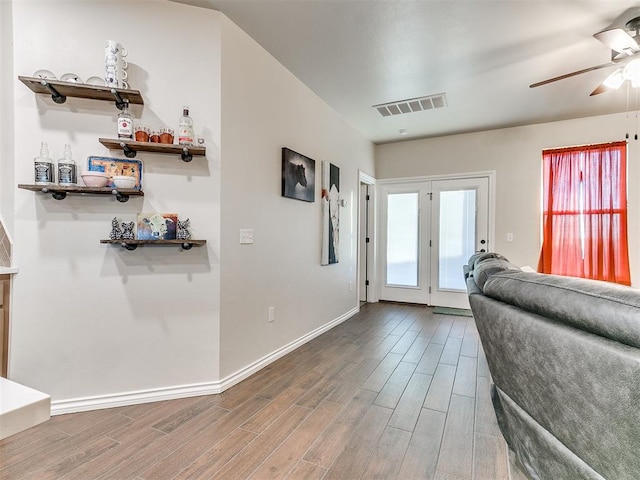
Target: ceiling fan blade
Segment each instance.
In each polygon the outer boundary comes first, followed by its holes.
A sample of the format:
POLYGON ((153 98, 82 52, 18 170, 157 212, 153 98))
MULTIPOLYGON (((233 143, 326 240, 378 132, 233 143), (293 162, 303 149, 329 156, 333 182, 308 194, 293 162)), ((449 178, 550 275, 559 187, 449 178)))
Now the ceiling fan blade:
POLYGON ((619 53, 631 53, 639 51, 640 49, 636 40, 632 37, 622 28, 617 28, 613 29, 607 30, 594 34, 593 36, 611 49, 619 53))
POLYGON ((591 92, 590 96, 598 95, 609 91, 611 90, 611 88, 604 85, 605 84, 600 84, 591 92))
POLYGON ((538 82, 530 85, 530 88, 533 88, 544 85, 575 76, 585 73, 620 64, 617 62, 609 62, 607 63, 598 65, 590 67, 562 75, 538 82))

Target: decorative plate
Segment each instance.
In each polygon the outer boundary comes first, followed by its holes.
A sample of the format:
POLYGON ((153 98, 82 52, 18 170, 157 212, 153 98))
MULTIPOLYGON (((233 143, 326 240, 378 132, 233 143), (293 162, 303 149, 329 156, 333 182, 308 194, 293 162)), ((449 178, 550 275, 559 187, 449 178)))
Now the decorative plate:
MULTIPOLYGON (((87 162, 87 170, 92 171, 97 171, 106 173, 111 177, 118 175, 132 176, 136 179, 136 183, 133 189, 142 190, 142 183, 143 165, 141 160, 115 158, 111 157, 89 156, 87 162)), ((107 186, 115 187, 111 178, 107 186)))

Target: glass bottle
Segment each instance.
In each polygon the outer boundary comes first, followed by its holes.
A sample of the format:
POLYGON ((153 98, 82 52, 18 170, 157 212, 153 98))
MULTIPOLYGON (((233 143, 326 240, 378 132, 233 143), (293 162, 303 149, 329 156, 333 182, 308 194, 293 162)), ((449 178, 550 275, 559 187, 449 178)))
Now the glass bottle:
POLYGON ((118 114, 117 128, 118 138, 129 139, 133 139, 134 135, 133 124, 133 116, 129 113, 128 108, 128 102, 126 99, 122 111, 118 114))
POLYGON ((34 162, 35 184, 47 184, 55 182, 55 175, 53 162, 49 155, 48 144, 45 142, 41 142, 40 156, 34 158, 34 162))
POLYGON ((189 115, 189 107, 184 105, 183 109, 183 113, 178 122, 178 145, 193 145, 195 139, 193 121, 189 115))
POLYGON ((74 160, 72 158, 71 146, 69 144, 65 144, 63 158, 58 160, 58 183, 61 185, 77 185, 77 167, 74 160))

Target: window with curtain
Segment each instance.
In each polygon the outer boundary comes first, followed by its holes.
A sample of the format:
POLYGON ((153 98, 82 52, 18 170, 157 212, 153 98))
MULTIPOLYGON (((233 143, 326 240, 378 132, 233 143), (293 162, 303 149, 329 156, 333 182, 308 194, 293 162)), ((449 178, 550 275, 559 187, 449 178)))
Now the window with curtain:
POLYGON ((626 179, 626 141, 612 143, 546 150, 542 151, 543 169, 543 243, 538 266, 539 272, 601 280, 630 285, 630 271, 628 255, 626 179))

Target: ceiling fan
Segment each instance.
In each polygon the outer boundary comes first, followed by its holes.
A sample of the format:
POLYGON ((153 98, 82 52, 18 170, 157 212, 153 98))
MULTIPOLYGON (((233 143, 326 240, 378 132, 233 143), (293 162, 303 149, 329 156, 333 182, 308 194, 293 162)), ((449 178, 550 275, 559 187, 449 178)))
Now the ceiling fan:
POLYGON ((611 61, 541 81, 530 85, 533 88, 589 72, 614 66, 619 67, 607 77, 590 95, 596 95, 619 87, 628 79, 633 87, 640 87, 640 15, 626 22, 623 28, 609 28, 593 35, 598 40, 611 49, 611 61))

